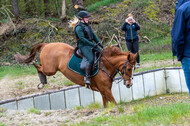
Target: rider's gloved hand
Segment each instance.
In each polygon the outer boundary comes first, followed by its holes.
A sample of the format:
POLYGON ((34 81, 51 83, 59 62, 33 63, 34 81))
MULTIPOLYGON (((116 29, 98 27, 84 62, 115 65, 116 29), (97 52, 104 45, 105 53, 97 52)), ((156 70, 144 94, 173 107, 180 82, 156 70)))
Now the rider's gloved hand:
POLYGON ((100 41, 98 45, 103 49, 104 49, 104 46, 100 41))
POLYGON ((97 48, 97 44, 94 44, 92 48, 92 49, 97 48))

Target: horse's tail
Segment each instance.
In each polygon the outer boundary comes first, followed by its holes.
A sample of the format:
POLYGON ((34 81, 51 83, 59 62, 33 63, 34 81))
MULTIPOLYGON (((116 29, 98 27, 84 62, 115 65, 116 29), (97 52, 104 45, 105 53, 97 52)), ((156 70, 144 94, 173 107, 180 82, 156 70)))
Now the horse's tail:
POLYGON ((19 53, 18 53, 14 55, 15 59, 19 61, 20 62, 28 64, 29 63, 33 61, 37 53, 38 52, 48 43, 41 43, 36 45, 31 49, 31 50, 29 55, 28 56, 24 56, 19 53))

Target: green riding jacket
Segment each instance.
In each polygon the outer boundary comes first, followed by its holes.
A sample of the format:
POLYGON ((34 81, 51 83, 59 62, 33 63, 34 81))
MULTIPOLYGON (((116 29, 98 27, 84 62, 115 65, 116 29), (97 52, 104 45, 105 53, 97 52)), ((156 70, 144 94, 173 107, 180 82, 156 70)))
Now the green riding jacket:
POLYGON ((89 38, 88 36, 89 36, 87 32, 86 34, 85 27, 84 28, 85 24, 81 22, 76 26, 75 31, 75 33, 77 37, 78 47, 80 48, 84 46, 88 46, 93 47, 97 44, 93 43, 94 40, 96 43, 100 42, 96 35, 95 35, 93 31, 92 31, 90 26, 88 26, 90 29, 90 33, 91 31, 90 35, 92 39, 89 38))

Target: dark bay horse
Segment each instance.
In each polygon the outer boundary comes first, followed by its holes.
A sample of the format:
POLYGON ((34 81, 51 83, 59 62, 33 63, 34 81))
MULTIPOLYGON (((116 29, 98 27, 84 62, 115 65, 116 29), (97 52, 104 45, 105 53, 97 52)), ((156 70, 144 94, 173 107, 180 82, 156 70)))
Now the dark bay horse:
MULTIPOLYGON (((102 58, 100 64, 99 63, 100 69, 98 73, 98 74, 91 78, 91 88, 92 90, 100 92, 102 96, 103 102, 104 107, 106 107, 107 103, 110 102, 116 103, 111 91, 113 79, 114 77, 118 72, 121 73, 123 80, 124 78, 124 83, 128 88, 132 86, 132 77, 134 68, 136 61, 137 54, 133 54, 129 52, 121 52, 119 48, 111 46, 112 47, 107 47, 101 52, 102 54, 102 58)), ((28 56, 23 56, 18 53, 14 56, 23 63, 29 63, 33 61, 37 53, 37 52, 41 51, 40 56, 40 58, 41 64, 39 65, 34 64, 37 69, 38 73, 42 73, 45 75, 50 76, 54 75, 57 71, 59 71, 70 80, 75 83, 82 86, 85 86, 84 81, 84 76, 78 74, 68 69, 67 64, 69 60, 74 52, 74 48, 71 46, 67 44, 63 43, 42 43, 35 45, 28 56)))

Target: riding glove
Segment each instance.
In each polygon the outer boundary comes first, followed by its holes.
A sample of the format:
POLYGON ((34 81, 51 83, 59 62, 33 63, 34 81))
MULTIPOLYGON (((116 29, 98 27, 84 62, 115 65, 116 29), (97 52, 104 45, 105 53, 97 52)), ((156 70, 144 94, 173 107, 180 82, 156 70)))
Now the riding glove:
POLYGON ((104 47, 102 43, 100 41, 98 45, 103 49, 104 49, 104 47))

